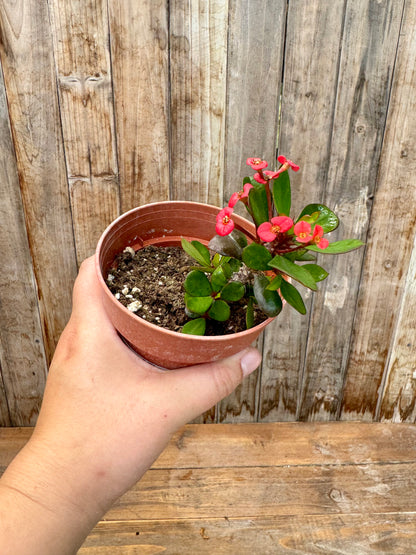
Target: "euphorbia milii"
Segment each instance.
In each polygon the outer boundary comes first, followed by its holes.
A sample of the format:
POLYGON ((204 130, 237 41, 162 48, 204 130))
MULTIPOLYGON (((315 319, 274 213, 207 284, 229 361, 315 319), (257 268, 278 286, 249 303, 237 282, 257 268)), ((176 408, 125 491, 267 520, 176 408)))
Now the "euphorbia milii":
POLYGON ((250 165, 252 169, 257 171, 266 168, 268 165, 267 161, 260 159, 262 158, 255 157, 251 157, 253 158, 248 158, 246 161, 247 165, 250 165))
POLYGON ((253 187, 253 185, 246 183, 243 188, 244 189, 232 194, 229 201, 228 205, 231 209, 232 208, 236 205, 238 201, 248 197, 249 193, 249 192, 253 187))
POLYGON ((216 231, 218 235, 223 236, 230 234, 234 227, 234 222, 231 218, 231 214, 233 213, 233 208, 228 206, 221 210, 218 214, 216 218, 216 231))
POLYGON ((292 219, 286 216, 279 216, 271 219, 271 221, 262 223, 257 229, 257 233, 261 240, 265 242, 270 242, 275 240, 279 233, 284 233, 292 228, 293 224, 292 219))

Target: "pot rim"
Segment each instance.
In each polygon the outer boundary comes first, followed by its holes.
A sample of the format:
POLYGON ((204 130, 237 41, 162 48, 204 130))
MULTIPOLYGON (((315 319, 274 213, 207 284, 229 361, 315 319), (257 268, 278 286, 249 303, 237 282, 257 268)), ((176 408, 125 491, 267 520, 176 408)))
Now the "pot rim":
MULTIPOLYGON (((96 273, 103 291, 113 304, 116 303, 117 308, 128 318, 135 322, 139 319, 141 325, 150 330, 157 330, 161 333, 174 337, 179 337, 183 340, 191 343, 203 340, 209 342, 226 342, 230 340, 230 337, 241 337, 246 336, 263 329, 275 319, 270 317, 259 324, 249 329, 242 331, 230 334, 211 336, 192 335, 174 331, 151 323, 136 315, 121 304, 112 294, 105 281, 102 273, 100 261, 100 254, 103 243, 108 233, 123 219, 135 212, 146 207, 157 206, 161 206, 169 204, 183 204, 198 207, 206 207, 218 210, 222 209, 214 205, 190 201, 173 200, 175 201, 163 201, 145 204, 134 208, 124 213, 119 216, 109 224, 102 234, 98 242, 95 253, 95 265, 96 273)), ((237 223, 251 223, 243 217, 236 214, 234 214, 237 223)))

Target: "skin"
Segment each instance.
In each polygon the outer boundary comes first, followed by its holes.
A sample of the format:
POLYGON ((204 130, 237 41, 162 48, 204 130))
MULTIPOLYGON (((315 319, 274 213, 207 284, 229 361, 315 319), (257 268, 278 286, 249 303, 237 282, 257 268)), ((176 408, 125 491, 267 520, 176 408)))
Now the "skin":
POLYGON ((256 369, 260 363, 260 353, 251 348, 219 362, 165 372, 150 365, 138 357, 121 341, 104 312, 92 257, 83 263, 74 288, 71 318, 60 339, 50 368, 41 411, 31 439, 8 467, 0 481, 0 554, 5 555, 63 555, 76 553, 90 531, 119 497, 137 482, 166 446, 174 432, 232 392, 244 377, 256 369))

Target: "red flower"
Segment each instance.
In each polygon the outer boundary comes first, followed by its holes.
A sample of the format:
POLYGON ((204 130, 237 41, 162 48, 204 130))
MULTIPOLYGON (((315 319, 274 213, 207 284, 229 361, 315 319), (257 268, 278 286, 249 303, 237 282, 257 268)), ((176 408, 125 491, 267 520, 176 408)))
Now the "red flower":
POLYGON ((293 225, 292 219, 286 216, 279 216, 272 218, 270 222, 265 222, 260 225, 257 230, 258 235, 262 241, 266 242, 270 242, 277 238, 277 234, 287 232, 293 225))
MULTIPOLYGON (((262 173, 267 176, 267 180, 271 180, 277 178, 280 172, 275 172, 267 170, 263 172, 262 173)), ((260 173, 255 173, 253 177, 256 181, 262 184, 266 184, 266 180, 260 175, 260 173)))
POLYGON ((229 201, 228 206, 231 208, 233 208, 239 200, 244 199, 242 198, 247 198, 250 190, 250 189, 254 187, 249 183, 245 183, 243 187, 243 190, 238 191, 240 192, 233 193, 229 201))
POLYGON ((313 238, 312 234, 311 233, 311 227, 310 223, 303 221, 299 221, 294 227, 294 232, 296 237, 296 241, 303 243, 309 243, 313 238))
POLYGON ((223 236, 228 235, 234 228, 234 222, 231 218, 231 214, 233 213, 233 207, 226 207, 221 210, 218 214, 216 218, 216 231, 218 235, 223 236))
POLYGON ((278 159, 279 163, 284 164, 286 164, 293 169, 293 171, 297 172, 300 168, 300 167, 291 161, 287 159, 286 158, 286 157, 282 155, 278 157, 278 159))
POLYGON ((329 241, 323 237, 324 232, 322 227, 320 225, 316 225, 313 232, 312 240, 318 247, 322 249, 326 249, 329 245, 329 241))
POLYGON ((254 157, 253 158, 249 158, 246 160, 246 164, 251 166, 252 169, 257 170, 261 170, 267 167, 268 163, 260 158, 254 157))

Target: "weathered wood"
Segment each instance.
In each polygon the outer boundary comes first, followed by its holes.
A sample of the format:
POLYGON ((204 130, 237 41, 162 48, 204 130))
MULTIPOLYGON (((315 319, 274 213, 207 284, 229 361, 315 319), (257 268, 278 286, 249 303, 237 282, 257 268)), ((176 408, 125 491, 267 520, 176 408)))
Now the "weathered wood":
POLYGON ((119 198, 112 94, 108 28, 107 3, 103 0, 76 1, 62 0, 52 0, 50 4, 51 26, 54 42, 54 52, 59 90, 61 120, 70 192, 75 241, 78 263, 94 253, 98 239, 107 225, 119 215, 119 198))
POLYGON ((79 555, 154 555, 164 552, 171 554, 226 555, 234 554, 247 555, 258 553, 265 555, 324 555, 342 553, 365 555, 372 555, 376 553, 388 555, 407 555, 412 553, 416 540, 416 513, 399 514, 390 512, 386 514, 316 515, 287 515, 260 518, 252 515, 248 518, 230 518, 159 520, 155 521, 139 520, 101 522, 91 533, 79 551, 79 555))
POLYGON ((409 267, 399 315, 388 361, 388 366, 386 374, 386 380, 379 417, 383 420, 401 422, 405 421, 416 422, 416 361, 415 354, 416 320, 415 316, 416 312, 416 236, 409 267))
MULTIPOLYGON (((342 422, 304 423, 286 423, 199 425, 192 424, 182 427, 172 438, 166 449, 153 464, 152 469, 222 468, 251 466, 264 467, 276 466, 341 465, 352 465, 414 462, 416 457, 416 427, 408 424, 342 422)), ((32 428, 0 428, 0 471, 1 473, 31 436, 32 428)))
MULTIPOLYGON (((260 155, 269 161, 272 167, 274 162, 280 97, 277 93, 281 88, 284 35, 286 16, 286 2, 273 0, 261 3, 249 3, 245 0, 238 0, 229 4, 226 122, 224 203, 228 202, 232 193, 242 188, 242 177, 253 174, 246 164, 247 157, 260 155)), ((243 422, 256 421, 258 416, 261 370, 250 375, 235 391, 218 405, 218 422, 243 422)), ((244 207, 240 207, 238 203, 234 210, 245 217, 249 216, 244 207)), ((257 348, 263 351, 263 336, 257 341, 257 348)))
POLYGON ((121 189, 121 207, 123 212, 139 205, 169 199, 169 82, 168 57, 169 41, 167 0, 147 0, 138 2, 134 0, 112 0, 109 4, 113 80, 117 135, 117 142, 121 189))
MULTIPOLYGON (((186 554, 203 553, 291 553, 300 554, 347 553, 368 554, 376 552, 392 555, 411 553, 416 539, 416 503, 414 477, 416 466, 416 426, 406 424, 332 422, 328 423, 293 423, 214 425, 187 425, 175 434, 166 449, 139 483, 121 498, 89 535, 79 553, 86 555, 105 555, 161 552, 186 554)), ((29 438, 32 428, 2 428, 0 432, 0 473, 29 438)))
MULTIPOLYGON (((406 271, 408 267, 416 229, 416 188, 414 182, 416 166, 416 153, 414 146, 416 139, 416 71, 414 61, 416 53, 416 4, 406 2, 400 35, 386 130, 379 170, 377 188, 371 218, 363 274, 360 287, 349 367, 344 391, 342 419, 373 419, 376 415, 376 402, 384 383, 383 376, 388 367, 388 352, 393 338, 406 278, 406 271), (387 222, 394 222, 394 237, 392 240, 392 229, 387 222)), ((411 335, 406 342, 413 342, 411 335)), ((413 361, 415 350, 413 344, 413 361)))
MULTIPOLYGON (((372 198, 375 190, 377 171, 386 118, 392 77, 403 7, 403 2, 379 3, 366 0, 358 2, 348 1, 346 5, 336 103, 333 123, 328 174, 324 196, 320 200, 336 212, 340 218, 341 224, 337 231, 330 235, 330 241, 354 237, 366 239, 372 198)), ((308 334, 304 379, 300 403, 299 418, 303 420, 312 419, 322 420, 335 419, 339 413, 360 280, 364 249, 340 256, 320 256, 319 261, 331 275, 319 285, 319 292, 314 298, 308 334)))
POLYGON ((0 249, 2 270, 0 274, 0 361, 2 385, 0 387, 0 425, 33 425, 38 414, 45 382, 47 368, 44 351, 36 288, 27 236, 14 149, 11 135, 2 73, 0 68, 0 249))
MULTIPOLYGON (((339 60, 338 62, 344 11, 344 2, 317 3, 306 0, 289 1, 283 83, 280 132, 278 147, 280 152, 301 165, 301 171, 291 174, 292 186, 292 212, 295 216, 308 202, 318 202, 322 199, 326 182, 330 151, 330 132, 332 125, 339 60), (332 52, 331 56, 323 56, 321 52, 332 52)), ((299 390, 301 385, 308 329, 308 317, 302 316, 286 306, 284 311, 265 332, 264 359, 260 397, 259 421, 294 420, 298 415, 299 390)), ((307 308, 311 309, 310 294, 301 286, 307 308)), ((304 369, 304 379, 308 378, 308 368, 304 369)))
MULTIPOLYGON (((50 33, 48 8, 46 0, 11 1, 5 0, 0 5, 0 55, 3 68, 12 131, 13 135, 29 242, 38 291, 39 305, 47 358, 50 360, 56 344, 70 314, 72 285, 76 274, 76 262, 74 249, 70 205, 68 194, 58 106, 52 44, 50 33)), ((39 397, 40 391, 35 391, 34 396, 39 397)), ((37 339, 36 334, 31 340, 37 339)))
POLYGON ((172 182, 171 191, 173 200, 190 200, 204 202, 218 206, 222 203, 223 195, 226 80, 228 1, 220 0, 210 0, 210 2, 173 0, 170 4, 170 50, 171 116, 171 162, 172 182))

